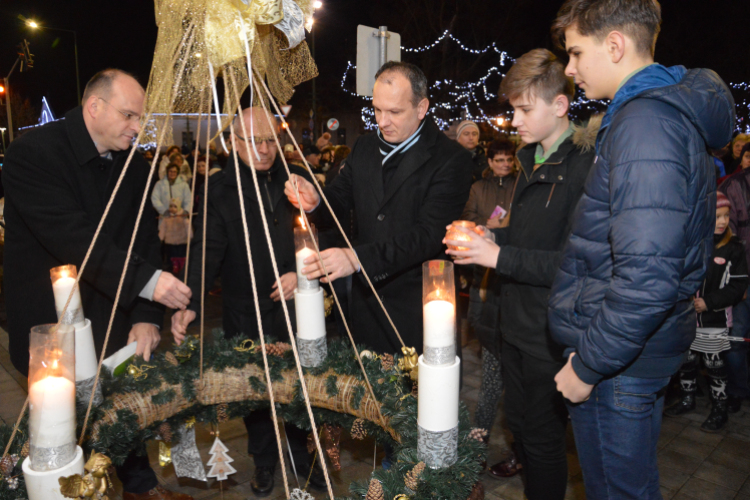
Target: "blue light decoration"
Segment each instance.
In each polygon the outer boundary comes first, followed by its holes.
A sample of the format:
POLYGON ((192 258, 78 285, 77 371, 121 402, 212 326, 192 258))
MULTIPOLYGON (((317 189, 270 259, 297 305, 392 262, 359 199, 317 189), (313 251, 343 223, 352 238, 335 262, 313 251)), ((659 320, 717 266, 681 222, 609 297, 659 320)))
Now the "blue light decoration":
MULTIPOLYGON (((494 42, 481 49, 471 49, 447 30, 431 44, 416 48, 400 47, 403 53, 423 53, 436 48, 443 43, 450 41, 458 45, 460 49, 471 54, 478 55, 494 52, 498 62, 476 81, 460 83, 449 80, 438 80, 430 86, 430 112, 441 129, 446 130, 456 121, 466 119, 481 123, 485 123, 496 131, 513 133, 502 129, 499 123, 510 123, 512 119, 512 111, 494 115, 489 115, 483 110, 483 106, 496 103, 499 96, 487 88, 498 89, 505 72, 516 60, 507 53, 499 49, 494 42), (451 118, 447 119, 439 117, 437 111, 446 110, 451 118), (448 98, 436 99, 432 91, 439 91, 448 98)), ((729 84, 734 91, 737 119, 735 131, 750 133, 750 100, 746 97, 750 91, 750 84, 746 83, 729 84)), ((592 113, 601 113, 606 111, 609 100, 587 100, 583 92, 577 89, 575 99, 570 106, 570 113, 574 119, 588 116, 592 113)), ((372 97, 362 96, 347 88, 347 80, 351 71, 357 67, 349 61, 342 77, 341 88, 346 93, 366 101, 371 101, 372 97)), ((369 106, 362 107, 362 119, 366 130, 374 130, 376 126, 373 109, 369 106)))
POLYGON ((43 95, 42 100, 42 106, 40 118, 38 124, 40 126, 50 122, 56 121, 57 120, 54 115, 45 97, 43 95))

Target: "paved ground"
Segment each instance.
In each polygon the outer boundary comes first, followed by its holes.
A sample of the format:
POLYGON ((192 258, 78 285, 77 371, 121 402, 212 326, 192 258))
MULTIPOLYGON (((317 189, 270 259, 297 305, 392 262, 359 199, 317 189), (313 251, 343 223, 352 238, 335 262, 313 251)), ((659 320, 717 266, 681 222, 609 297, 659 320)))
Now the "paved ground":
MULTIPOLYGON (((699 409, 683 418, 665 418, 659 446, 659 466, 664 499, 750 500, 750 406, 747 402, 740 413, 732 416, 726 429, 721 434, 706 434, 698 428, 709 412, 707 398, 699 398, 699 409)), ((241 421, 233 421, 221 426, 221 438, 230 450, 237 473, 224 482, 222 493, 218 482, 206 483, 175 478, 172 465, 163 468, 158 465, 156 443, 148 445, 154 469, 166 485, 192 495, 197 499, 206 500, 224 498, 228 500, 254 498, 249 484, 253 471, 252 459, 246 453, 246 433, 241 421)), ((346 495, 350 481, 366 478, 372 470, 374 452, 378 466, 383 455, 382 448, 375 449, 372 440, 354 441, 344 435, 341 450, 342 470, 332 475, 336 495, 346 495)), ((0 421, 13 425, 26 397, 26 380, 10 365, 7 334, 0 328, 0 421)), ((474 340, 464 350, 464 383, 461 396, 473 413, 476 404, 480 382, 480 363, 477 344, 474 340)), ((484 475, 482 479, 488 499, 520 500, 524 498, 521 477, 499 480, 484 475)), ((584 500, 585 494, 572 436, 569 432, 568 455, 570 475, 567 499, 584 500)), ((502 411, 493 431, 488 461, 491 465, 502 458, 508 448, 506 434, 502 429, 502 411)), ((213 439, 207 429, 198 429, 197 438, 205 464, 209 458, 207 451, 213 439)), ((207 328, 220 325, 219 299, 210 298, 207 328)), ((281 473, 277 470, 277 487, 271 499, 285 498, 281 482, 281 473)), ((162 346, 170 345, 170 334, 165 327, 162 346)), ((0 305, 0 325, 4 325, 4 311, 0 305)), ((121 489, 116 483, 117 494, 110 497, 119 500, 121 489)), ((291 487, 298 486, 290 470, 291 487)), ((316 498, 321 499, 326 495, 316 493, 316 498)))

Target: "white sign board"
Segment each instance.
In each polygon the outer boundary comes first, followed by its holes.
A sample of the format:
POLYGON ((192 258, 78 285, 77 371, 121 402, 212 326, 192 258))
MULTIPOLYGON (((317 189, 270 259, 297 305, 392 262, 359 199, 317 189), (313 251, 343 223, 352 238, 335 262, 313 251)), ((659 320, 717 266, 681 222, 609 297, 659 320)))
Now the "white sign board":
MULTIPOLYGON (((356 91, 358 95, 368 96, 372 96, 375 79, 375 75, 380 67, 380 43, 381 39, 377 35, 379 31, 377 28, 359 25, 357 29, 356 91)), ((386 61, 401 61, 401 39, 400 34, 388 31, 388 37, 386 40, 386 61)))
POLYGON ((337 131, 340 125, 340 124, 338 120, 334 118, 332 118, 328 120, 327 125, 328 129, 332 131, 337 131))

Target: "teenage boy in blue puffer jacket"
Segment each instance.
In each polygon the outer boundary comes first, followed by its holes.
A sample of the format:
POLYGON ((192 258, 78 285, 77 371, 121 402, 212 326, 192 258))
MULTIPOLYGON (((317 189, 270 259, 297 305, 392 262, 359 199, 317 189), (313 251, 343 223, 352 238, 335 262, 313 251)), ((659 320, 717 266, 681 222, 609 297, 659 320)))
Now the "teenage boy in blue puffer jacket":
POLYGON ((716 202, 714 165, 706 149, 719 147, 730 140, 734 121, 734 103, 726 84, 711 70, 688 70, 680 66, 668 68, 653 62, 654 47, 661 23, 660 5, 654 0, 566 0, 552 29, 571 57, 566 71, 591 99, 612 99, 597 139, 597 155, 575 214, 572 231, 549 301, 549 325, 554 339, 566 347, 567 363, 555 378, 558 388, 567 399, 588 499, 660 499, 656 451, 663 406, 663 390, 680 366, 695 336, 696 314, 691 298, 702 282, 712 250, 716 202))

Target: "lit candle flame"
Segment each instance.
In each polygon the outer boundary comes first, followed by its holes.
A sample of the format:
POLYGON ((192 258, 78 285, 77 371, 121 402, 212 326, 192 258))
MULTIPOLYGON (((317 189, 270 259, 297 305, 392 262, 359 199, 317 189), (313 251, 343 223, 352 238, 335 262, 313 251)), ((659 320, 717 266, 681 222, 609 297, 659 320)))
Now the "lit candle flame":
POLYGON ((301 225, 301 227, 303 230, 307 230, 306 225, 302 216, 299 216, 298 219, 301 225))

